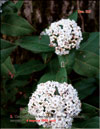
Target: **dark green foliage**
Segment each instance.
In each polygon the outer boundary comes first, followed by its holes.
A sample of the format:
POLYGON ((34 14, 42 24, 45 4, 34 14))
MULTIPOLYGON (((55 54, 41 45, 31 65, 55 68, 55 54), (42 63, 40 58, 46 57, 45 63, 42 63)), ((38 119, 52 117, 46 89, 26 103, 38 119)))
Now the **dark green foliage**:
POLYGON ((7 77, 15 74, 15 70, 13 65, 11 61, 11 58, 9 56, 5 61, 5 62, 1 64, 1 73, 3 76, 7 76, 7 77))
POLYGON ((76 73, 81 74, 79 75, 83 75, 89 77, 90 77, 98 75, 99 69, 99 60, 98 55, 95 54, 91 52, 87 51, 78 51, 76 54, 75 63, 74 67, 73 67, 76 73))
POLYGON ((41 61, 36 60, 32 60, 28 62, 23 64, 18 65, 16 71, 16 76, 21 75, 25 75, 30 74, 34 72, 40 71, 40 70, 44 69, 45 65, 40 62, 41 61))
POLYGON ((14 44, 12 44, 8 41, 1 39, 1 51, 0 49, 1 57, 1 63, 3 63, 6 59, 16 47, 14 44))
POLYGON ((16 14, 6 14, 2 16, 1 25, 1 33, 4 34, 8 35, 9 36, 19 36, 31 33, 34 31, 33 27, 24 19, 16 14))
MULTIPOLYGON (((82 103, 82 110, 78 118, 75 118, 73 124, 73 128, 99 128, 99 117, 98 92, 97 94, 98 88, 99 78, 98 74, 99 68, 99 32, 94 32, 90 33, 86 32, 83 33, 83 40, 78 50, 71 50, 69 54, 64 56, 58 56, 54 53, 55 49, 49 46, 50 41, 49 36, 45 36, 35 35, 33 33, 35 30, 33 26, 23 17, 18 15, 18 11, 23 5, 24 0, 18 1, 15 5, 13 2, 9 1, 2 6, 3 13, 1 15, 1 31, 2 35, 1 44, 1 60, 0 58, 1 64, 1 76, 2 80, 1 85, 1 125, 2 128, 25 128, 23 127, 32 128, 37 128, 41 127, 34 123, 30 123, 26 121, 30 119, 36 119, 28 113, 27 105, 28 105, 29 98, 34 91, 39 83, 43 83, 47 81, 52 81, 65 82, 72 83, 73 87, 78 90, 79 97, 82 103), (15 115, 20 116, 20 123, 12 122, 10 117, 9 117, 11 114, 15 115), (13 35, 14 41, 10 42, 8 37, 13 35), (19 59, 19 58, 23 59, 18 62, 15 58, 19 59), (7 40, 3 39, 6 34, 7 40), (26 53, 24 56, 24 51, 26 53), (29 57, 27 58, 27 53, 29 57), (19 55, 17 58, 17 54, 19 55)), ((78 17, 77 11, 67 18, 77 21, 78 17)))
POLYGON ((77 82, 74 86, 77 90, 79 94, 79 97, 81 100, 88 96, 92 94, 96 89, 95 81, 97 81, 93 78, 87 78, 89 79, 84 79, 81 81, 77 82))
POLYGON ((75 12, 68 17, 69 19, 77 21, 78 15, 77 11, 75 12))
POLYGON ((42 37, 38 36, 33 36, 29 37, 31 36, 27 37, 29 36, 25 37, 21 39, 20 38, 17 42, 16 40, 16 44, 23 48, 31 51, 36 53, 45 52, 50 52, 54 51, 54 48, 49 47, 49 43, 50 41, 48 36, 40 36, 42 37))
POLYGON ((76 51, 76 55, 74 68, 75 72, 76 72, 81 75, 83 75, 89 77, 94 76, 98 76, 99 68, 99 34, 98 32, 94 32, 90 34, 89 33, 89 37, 88 40, 83 43, 80 48, 80 51, 79 49, 77 53, 76 51))

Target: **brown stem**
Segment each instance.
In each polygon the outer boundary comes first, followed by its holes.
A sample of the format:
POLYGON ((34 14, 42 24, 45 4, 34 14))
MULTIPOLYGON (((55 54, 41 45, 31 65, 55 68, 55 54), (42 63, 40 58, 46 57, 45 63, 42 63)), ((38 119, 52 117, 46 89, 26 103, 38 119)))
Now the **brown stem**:
MULTIPOLYGON (((84 28, 84 19, 82 15, 80 14, 82 13, 79 13, 80 19, 81 17, 82 25, 82 31, 84 32, 85 31, 84 28)), ((79 0, 77 0, 77 9, 80 10, 79 0)))

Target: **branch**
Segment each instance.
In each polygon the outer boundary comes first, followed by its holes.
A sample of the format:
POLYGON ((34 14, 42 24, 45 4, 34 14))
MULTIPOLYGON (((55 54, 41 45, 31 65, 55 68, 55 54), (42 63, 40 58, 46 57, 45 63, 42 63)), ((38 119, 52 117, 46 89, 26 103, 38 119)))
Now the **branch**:
MULTIPOLYGON (((82 31, 84 32, 85 31, 84 28, 84 19, 82 15, 80 14, 82 13, 79 13, 80 19, 81 17, 82 25, 82 31)), ((80 10, 79 0, 77 0, 77 9, 80 10)))

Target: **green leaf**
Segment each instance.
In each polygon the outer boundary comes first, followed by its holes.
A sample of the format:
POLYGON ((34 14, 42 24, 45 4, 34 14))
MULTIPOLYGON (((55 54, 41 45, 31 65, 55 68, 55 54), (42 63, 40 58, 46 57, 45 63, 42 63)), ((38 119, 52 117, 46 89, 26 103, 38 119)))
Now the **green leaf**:
POLYGON ((61 56, 58 56, 59 63, 61 67, 66 67, 66 69, 68 73, 68 75, 71 71, 73 67, 75 60, 75 52, 73 51, 71 51, 70 54, 61 56))
POLYGON ((78 128, 84 128, 87 127, 85 128, 91 127, 91 128, 95 127, 99 127, 97 126, 99 121, 98 122, 99 109, 91 105, 86 103, 82 103, 82 110, 80 115, 78 119, 75 119, 74 123, 73 121, 73 127, 78 128), (93 119, 96 118, 95 120, 93 119), (97 125, 94 125, 95 124, 97 125))
POLYGON ((90 118, 86 120, 81 119, 83 120, 80 119, 79 121, 79 119, 73 123, 74 129, 77 128, 83 128, 83 129, 87 128, 91 129, 89 128, 95 128, 95 129, 99 128, 99 122, 100 124, 99 120, 100 118, 97 116, 90 118))
POLYGON ((48 65, 48 71, 51 73, 55 74, 59 71, 60 67, 59 63, 58 58, 55 58, 51 60, 48 65))
POLYGON ((99 55, 98 57, 99 53, 99 33, 97 32, 93 32, 89 34, 89 36, 88 40, 87 40, 83 43, 82 43, 80 48, 76 55, 75 63, 74 68, 75 72, 76 72, 81 75, 87 76, 88 77, 93 76, 98 77, 99 65, 99 55))
POLYGON ((88 40, 89 36, 91 33, 87 32, 83 32, 82 34, 83 40, 82 40, 80 45, 82 45, 82 43, 86 42, 88 40))
POLYGON ((99 120, 100 118, 96 116, 97 117, 94 117, 84 122, 83 125, 84 128, 99 128, 99 120))
POLYGON ((61 69, 57 72, 56 77, 56 81, 63 83, 63 82, 67 82, 67 73, 66 68, 59 68, 61 69))
POLYGON ((97 32, 93 32, 89 34, 89 36, 88 40, 81 45, 80 50, 83 50, 88 51, 94 53, 98 55, 99 53, 99 33, 97 32))
POLYGON ((93 77, 98 76, 99 66, 99 56, 96 54, 92 52, 84 50, 85 51, 77 51, 76 53, 75 64, 73 68, 75 72, 81 75, 89 77, 93 77))
POLYGON ((17 9, 15 5, 12 1, 7 1, 7 2, 3 4, 2 9, 3 10, 2 12, 3 16, 4 14, 13 13, 17 13, 17 9))
POLYGON ((19 65, 19 66, 16 70, 16 77, 19 75, 25 75, 30 74, 34 72, 40 71, 45 68, 45 65, 40 62, 41 61, 36 60, 32 60, 30 61, 29 61, 26 63, 19 65))
POLYGON ((95 83, 95 79, 93 78, 87 78, 89 79, 85 79, 76 83, 74 86, 77 90, 79 94, 79 97, 81 100, 92 94, 95 90, 96 88, 95 83))
POLYGON ((12 80, 8 81, 8 86, 7 84, 8 90, 10 87, 10 89, 15 87, 19 87, 19 88, 24 86, 29 83, 27 80, 22 80, 14 79, 16 80, 12 80))
POLYGON ((9 36, 22 36, 23 35, 32 33, 34 30, 32 26, 23 18, 19 16, 16 14, 6 14, 2 17, 1 26, 1 33, 9 36))
POLYGON ((67 75, 66 68, 61 68, 59 64, 58 58, 53 58, 55 59, 51 60, 47 66, 49 66, 47 68, 49 72, 49 73, 44 74, 40 79, 39 83, 45 82, 50 80, 51 81, 65 82, 67 82, 67 75))
POLYGON ((1 63, 3 63, 11 53, 16 47, 14 44, 12 44, 8 41, 1 39, 1 51, 0 49, 1 57, 1 63))
POLYGON ((19 9, 21 8, 24 2, 23 0, 19 1, 21 0, 18 0, 18 1, 15 5, 16 8, 19 9))
MULTIPOLYGON (((10 77, 12 74, 14 77, 15 73, 15 70, 13 65, 11 61, 11 58, 9 56, 5 61, 5 62, 1 64, 1 74, 4 76, 9 76, 9 72, 10 73, 10 77)), ((12 78, 13 77, 11 77, 11 78, 12 78)))
POLYGON ((78 16, 78 12, 77 11, 73 13, 68 17, 69 19, 77 21, 78 16))
POLYGON ((71 51, 69 55, 66 55, 66 69, 68 73, 68 74, 72 71, 75 61, 75 52, 73 51, 72 53, 71 51))
POLYGON ((85 115, 86 117, 90 118, 94 116, 97 116, 99 113, 99 109, 94 106, 91 105, 86 103, 82 103, 82 111, 85 115))
POLYGON ((26 37, 25 37, 16 41, 16 44, 20 46, 21 47, 36 53, 45 52, 50 52, 54 51, 54 48, 51 48, 49 45, 49 43, 50 41, 48 36, 41 36, 41 39, 40 36, 28 36, 26 37))
POLYGON ((60 67, 65 67, 66 65, 66 56, 64 55, 62 56, 58 56, 58 60, 59 60, 60 67))
POLYGON ((47 73, 45 74, 40 78, 39 83, 44 83, 48 81, 56 81, 56 75, 53 73, 47 73))
POLYGON ((54 73, 50 73, 52 72, 44 74, 40 79, 39 83, 45 83, 47 81, 57 81, 63 83, 63 82, 67 82, 67 76, 66 69, 65 68, 61 68, 57 73, 58 74, 54 73))

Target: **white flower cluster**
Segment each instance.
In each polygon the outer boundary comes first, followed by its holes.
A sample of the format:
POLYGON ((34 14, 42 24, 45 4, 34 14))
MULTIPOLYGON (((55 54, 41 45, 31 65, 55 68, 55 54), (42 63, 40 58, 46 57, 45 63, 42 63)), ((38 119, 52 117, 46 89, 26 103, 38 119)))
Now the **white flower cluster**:
POLYGON ((37 122, 38 124, 43 126, 44 127, 52 127, 52 129, 59 128, 59 129, 66 128, 70 128, 72 125, 73 118, 77 116, 80 113, 81 109, 81 103, 78 97, 78 92, 77 94, 76 88, 75 90, 71 84, 55 82, 56 81, 47 81, 46 83, 42 83, 38 84, 36 91, 33 93, 29 101, 28 106, 28 113, 34 116, 35 116, 36 120, 44 119, 48 119, 50 121, 43 121, 37 122), (52 122, 52 120, 55 120, 55 122, 52 122))
POLYGON ((1 8, 4 3, 8 1, 9 0, 0 0, 0 13, 2 13, 2 12, 1 8))
POLYGON ((43 32, 42 31, 40 35, 49 35, 50 39, 50 46, 55 47, 55 53, 58 55, 64 55, 69 54, 69 52, 71 49, 76 47, 76 49, 78 49, 80 45, 80 43, 83 38, 82 39, 82 34, 81 29, 74 20, 66 19, 62 19, 57 22, 55 22, 51 23, 51 24, 47 30, 46 28, 43 32))

